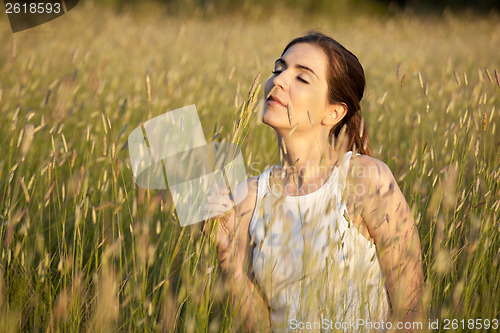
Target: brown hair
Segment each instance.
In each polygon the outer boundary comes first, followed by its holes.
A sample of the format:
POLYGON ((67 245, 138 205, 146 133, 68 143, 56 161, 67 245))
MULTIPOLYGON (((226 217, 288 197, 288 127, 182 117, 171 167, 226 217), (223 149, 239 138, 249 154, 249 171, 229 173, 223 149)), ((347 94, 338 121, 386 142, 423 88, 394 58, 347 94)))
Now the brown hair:
POLYGON ((349 141, 348 146, 349 151, 356 149, 362 154, 371 156, 371 151, 369 145, 367 129, 360 111, 360 102, 364 94, 365 82, 364 70, 357 57, 334 39, 319 32, 313 31, 304 36, 293 39, 285 48, 282 55, 292 46, 299 43, 308 43, 320 47, 328 58, 327 82, 328 86, 328 99, 331 104, 338 103, 345 103, 347 107, 347 112, 343 119, 330 130, 329 137, 331 143, 333 135, 336 139, 345 125, 349 141))

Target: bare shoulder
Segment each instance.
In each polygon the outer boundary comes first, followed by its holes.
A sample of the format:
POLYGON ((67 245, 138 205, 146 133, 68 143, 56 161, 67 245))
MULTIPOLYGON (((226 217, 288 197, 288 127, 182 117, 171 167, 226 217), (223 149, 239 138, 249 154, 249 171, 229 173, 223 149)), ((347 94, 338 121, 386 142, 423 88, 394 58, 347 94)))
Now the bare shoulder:
POLYGON ((377 159, 363 155, 358 155, 353 158, 349 168, 349 173, 347 177, 348 199, 351 203, 351 207, 355 206, 356 212, 361 215, 369 230, 372 236, 376 241, 385 238, 398 234, 395 230, 404 231, 413 229, 414 221, 409 206, 404 197, 389 167, 383 162, 377 159), (389 223, 380 224, 381 220, 389 223))
POLYGON ((349 163, 343 195, 346 201, 346 206, 350 219, 359 232, 368 239, 376 238, 377 234, 373 227, 373 225, 378 223, 379 218, 375 216, 380 212, 378 208, 381 207, 381 198, 387 198, 383 194, 387 193, 389 188, 394 188, 395 181, 389 168, 384 162, 366 155, 353 155, 349 163))
POLYGON ((408 206, 389 167, 384 162, 372 157, 364 155, 357 155, 352 157, 348 170, 344 192, 350 212, 356 217, 361 217, 370 229, 370 223, 377 224, 381 217, 385 217, 394 210, 399 212, 408 206))
POLYGON ((348 185, 353 186, 363 187, 363 194, 383 194, 389 191, 393 191, 397 185, 392 172, 388 166, 382 161, 366 155, 357 155, 352 157, 348 170, 347 181, 348 185))

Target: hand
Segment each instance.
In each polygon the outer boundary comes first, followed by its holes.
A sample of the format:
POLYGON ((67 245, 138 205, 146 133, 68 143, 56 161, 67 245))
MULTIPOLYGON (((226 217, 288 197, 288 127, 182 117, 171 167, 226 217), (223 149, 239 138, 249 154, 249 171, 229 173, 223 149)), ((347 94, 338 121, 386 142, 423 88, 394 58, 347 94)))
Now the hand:
MULTIPOLYGON (((205 214, 209 216, 215 216, 206 221, 210 221, 219 220, 215 227, 216 228, 218 257, 221 268, 223 271, 228 272, 230 268, 229 265, 233 260, 234 250, 234 244, 233 240, 235 235, 235 214, 234 203, 229 196, 229 189, 225 187, 215 187, 210 190, 204 210, 205 214)), ((205 224, 204 229, 207 228, 205 224)))

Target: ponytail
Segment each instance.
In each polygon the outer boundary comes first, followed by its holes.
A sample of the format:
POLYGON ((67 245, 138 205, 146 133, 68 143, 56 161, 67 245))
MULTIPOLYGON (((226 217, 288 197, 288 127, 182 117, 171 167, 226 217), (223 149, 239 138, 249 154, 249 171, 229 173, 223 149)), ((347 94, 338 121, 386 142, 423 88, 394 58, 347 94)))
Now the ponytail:
POLYGON ((368 137, 367 128, 364 119, 359 111, 350 114, 348 113, 341 121, 340 123, 333 127, 329 134, 331 143, 333 135, 337 139, 341 131, 344 126, 346 127, 345 133, 347 137, 348 143, 348 150, 356 150, 361 154, 365 155, 372 156, 368 137))

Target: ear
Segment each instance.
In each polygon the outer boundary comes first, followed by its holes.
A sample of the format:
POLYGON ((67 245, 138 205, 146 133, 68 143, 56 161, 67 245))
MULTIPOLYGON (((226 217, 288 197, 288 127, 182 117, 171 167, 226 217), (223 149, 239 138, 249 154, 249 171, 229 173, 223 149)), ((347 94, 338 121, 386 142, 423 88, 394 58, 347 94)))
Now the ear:
POLYGON ((344 103, 337 103, 335 104, 331 104, 329 107, 322 120, 322 124, 328 126, 333 126, 341 121, 343 118, 347 113, 347 105, 344 103))

